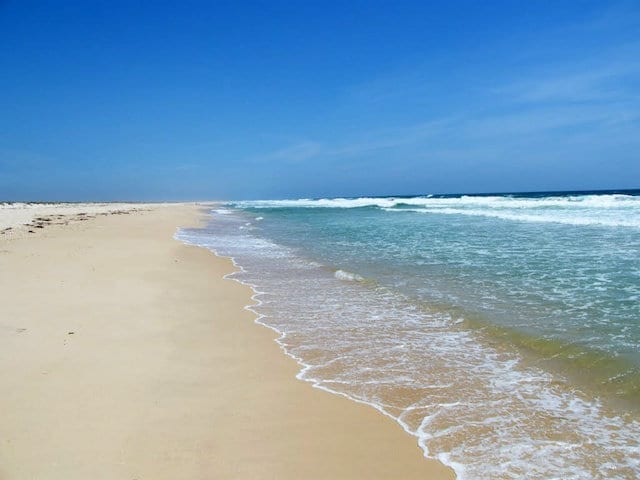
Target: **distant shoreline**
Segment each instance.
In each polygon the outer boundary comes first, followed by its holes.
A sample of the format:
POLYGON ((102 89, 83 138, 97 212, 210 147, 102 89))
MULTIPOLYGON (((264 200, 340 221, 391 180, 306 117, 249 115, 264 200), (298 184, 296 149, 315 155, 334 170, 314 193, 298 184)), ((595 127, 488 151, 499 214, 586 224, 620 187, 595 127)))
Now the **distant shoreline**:
MULTIPOLYGON (((382 195, 378 194, 340 195, 313 196, 309 197, 292 196, 261 198, 253 198, 249 200, 290 200, 302 198, 319 199, 344 198, 348 199, 361 198, 406 198, 419 197, 452 198, 464 196, 480 197, 489 196, 503 196, 526 197, 581 195, 610 195, 615 194, 640 196, 640 187, 636 188, 604 189, 558 190, 523 191, 473 192, 439 193, 393 194, 382 195)), ((0 206, 17 204, 34 205, 68 205, 91 204, 130 204, 134 205, 145 204, 157 205, 162 204, 205 204, 232 201, 241 201, 246 199, 236 198, 232 199, 194 200, 179 200, 175 201, 165 200, 134 201, 124 200, 92 201, 88 200, 68 201, 50 201, 0 200, 0 206)))

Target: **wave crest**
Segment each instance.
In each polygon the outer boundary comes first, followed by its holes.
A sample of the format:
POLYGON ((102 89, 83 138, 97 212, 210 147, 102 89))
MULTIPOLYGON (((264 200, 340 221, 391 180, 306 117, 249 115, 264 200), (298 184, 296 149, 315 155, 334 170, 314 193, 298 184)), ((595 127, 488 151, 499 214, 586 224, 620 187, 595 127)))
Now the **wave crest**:
POLYGON ((334 272, 334 277, 340 280, 347 281, 356 282, 360 282, 364 281, 364 277, 361 276, 355 273, 343 270, 338 270, 334 272))

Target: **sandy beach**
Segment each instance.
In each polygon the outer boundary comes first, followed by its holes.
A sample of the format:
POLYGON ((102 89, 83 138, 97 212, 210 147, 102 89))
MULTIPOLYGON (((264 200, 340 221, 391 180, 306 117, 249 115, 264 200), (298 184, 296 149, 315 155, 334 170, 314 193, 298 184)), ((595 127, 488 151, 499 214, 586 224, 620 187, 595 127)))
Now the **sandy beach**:
POLYGON ((200 207, 193 205, 150 207, 130 212, 126 205, 81 222, 78 211, 66 212, 75 220, 19 233, 0 237, 0 479, 315 479, 390 478, 451 479, 454 473, 439 463, 425 459, 415 440, 390 419, 371 408, 319 390, 294 378, 300 367, 277 347, 274 332, 254 323, 254 314, 244 308, 253 292, 247 287, 221 277, 234 270, 231 261, 172 239, 177 227, 197 225, 203 218, 200 207))

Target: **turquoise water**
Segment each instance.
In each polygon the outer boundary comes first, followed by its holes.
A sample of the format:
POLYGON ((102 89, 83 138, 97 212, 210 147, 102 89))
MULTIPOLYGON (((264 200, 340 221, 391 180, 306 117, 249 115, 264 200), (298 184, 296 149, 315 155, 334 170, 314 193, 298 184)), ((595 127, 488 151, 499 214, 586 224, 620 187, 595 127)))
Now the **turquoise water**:
POLYGON ((280 344, 303 366, 299 377, 323 388, 369 404, 397 420, 410 433, 416 436, 425 453, 453 466, 460 478, 631 478, 640 477, 640 386, 640 196, 628 193, 554 194, 298 200, 238 202, 215 208, 209 228, 182 230, 178 237, 233 258, 244 269, 235 278, 256 288, 260 321, 282 333, 280 344))

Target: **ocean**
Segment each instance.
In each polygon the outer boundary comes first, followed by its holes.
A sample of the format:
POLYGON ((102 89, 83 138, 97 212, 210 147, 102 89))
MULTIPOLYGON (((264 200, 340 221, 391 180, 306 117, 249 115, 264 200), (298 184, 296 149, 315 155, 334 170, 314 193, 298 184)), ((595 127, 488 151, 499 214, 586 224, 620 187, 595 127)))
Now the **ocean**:
POLYGON ((300 364, 299 378, 325 390, 365 403, 396 420, 409 434, 414 435, 426 455, 453 467, 460 479, 634 479, 640 477, 640 191, 588 192, 273 200, 232 202, 212 207, 210 224, 204 228, 179 230, 177 238, 232 258, 240 270, 231 277, 253 287, 257 321, 279 332, 282 349, 300 364))

